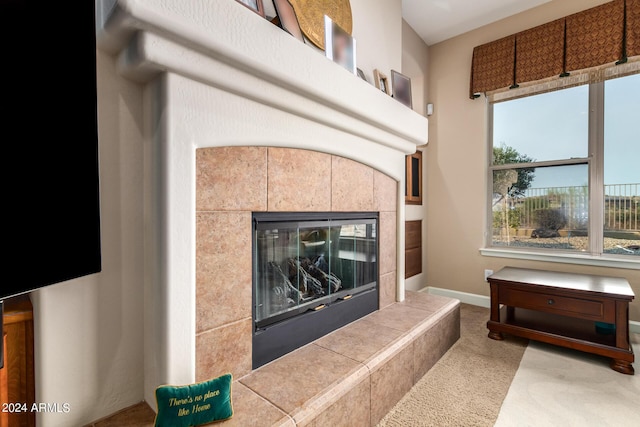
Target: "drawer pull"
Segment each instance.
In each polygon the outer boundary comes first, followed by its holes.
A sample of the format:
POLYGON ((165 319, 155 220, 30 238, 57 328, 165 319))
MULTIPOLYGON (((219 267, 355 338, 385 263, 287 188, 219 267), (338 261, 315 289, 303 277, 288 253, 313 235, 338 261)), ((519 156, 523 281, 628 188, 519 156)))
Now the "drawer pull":
POLYGON ((547 300, 548 305, 552 305, 556 302, 552 299, 548 299, 548 302, 547 300))

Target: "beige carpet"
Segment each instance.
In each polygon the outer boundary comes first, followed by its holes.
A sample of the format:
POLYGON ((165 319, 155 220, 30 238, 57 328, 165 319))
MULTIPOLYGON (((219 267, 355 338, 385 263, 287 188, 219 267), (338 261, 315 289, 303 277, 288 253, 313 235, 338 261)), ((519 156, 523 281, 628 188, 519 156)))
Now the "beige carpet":
POLYGON ((526 347, 527 340, 512 337, 504 341, 496 341, 488 338, 486 324, 489 317, 489 309, 470 305, 461 304, 461 337, 441 359, 379 423, 378 427, 395 426, 436 426, 440 427, 453 426, 493 426, 498 416, 500 408, 519 365, 526 347))

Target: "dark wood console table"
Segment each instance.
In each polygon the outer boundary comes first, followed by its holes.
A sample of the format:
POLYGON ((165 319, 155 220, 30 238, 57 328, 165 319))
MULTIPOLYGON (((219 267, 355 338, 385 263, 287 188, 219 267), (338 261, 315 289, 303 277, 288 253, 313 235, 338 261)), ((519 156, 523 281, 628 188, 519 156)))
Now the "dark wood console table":
POLYGON ((634 299, 634 294, 627 280, 621 278, 507 267, 488 277, 491 295, 491 314, 488 322, 489 338, 500 340, 504 339, 504 333, 596 354, 611 358, 611 368, 621 373, 634 375, 634 354, 629 342, 628 304, 634 299))

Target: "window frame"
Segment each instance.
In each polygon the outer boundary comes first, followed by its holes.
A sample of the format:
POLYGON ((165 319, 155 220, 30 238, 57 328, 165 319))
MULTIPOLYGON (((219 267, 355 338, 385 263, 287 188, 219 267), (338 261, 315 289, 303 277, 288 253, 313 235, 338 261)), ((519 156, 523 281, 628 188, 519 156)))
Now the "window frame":
MULTIPOLYGON (((605 118, 604 103, 604 95, 605 80, 577 83, 570 86, 559 85, 554 90, 562 90, 573 86, 585 84, 589 86, 588 105, 589 110, 588 127, 588 157, 502 165, 493 165, 493 133, 494 105, 500 102, 507 102, 523 96, 503 97, 497 100, 486 97, 487 125, 487 153, 485 242, 481 251, 481 255, 545 261, 595 265, 625 268, 640 269, 640 260, 630 255, 609 254, 604 252, 604 212, 605 206, 604 183, 604 122, 605 118), (573 165, 586 164, 588 169, 589 215, 588 222, 589 246, 586 252, 525 247, 502 246, 493 244, 493 173, 497 170, 573 165)), ((548 86, 545 90, 535 91, 529 90, 527 95, 537 95, 549 91, 548 86)))

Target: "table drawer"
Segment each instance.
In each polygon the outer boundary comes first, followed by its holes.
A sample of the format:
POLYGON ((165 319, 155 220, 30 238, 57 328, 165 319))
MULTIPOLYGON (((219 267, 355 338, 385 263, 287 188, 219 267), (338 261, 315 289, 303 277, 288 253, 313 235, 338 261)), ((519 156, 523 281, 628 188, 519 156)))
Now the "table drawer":
POLYGON ((575 317, 598 320, 604 320, 605 316, 605 305, 604 301, 593 299, 589 299, 561 296, 550 293, 528 292, 515 289, 505 288, 500 290, 500 303, 510 306, 535 310, 575 317))

